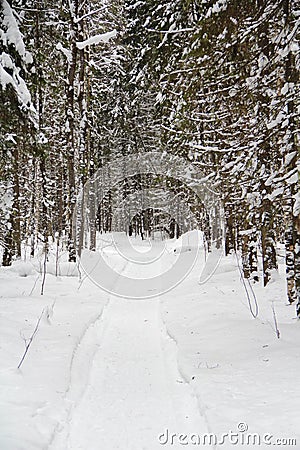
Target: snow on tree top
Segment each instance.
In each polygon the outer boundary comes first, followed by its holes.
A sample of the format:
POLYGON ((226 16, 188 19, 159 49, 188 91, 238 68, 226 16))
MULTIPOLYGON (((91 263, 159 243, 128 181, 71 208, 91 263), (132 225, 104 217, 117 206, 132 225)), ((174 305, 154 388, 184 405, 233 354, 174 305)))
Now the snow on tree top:
POLYGON ((16 19, 10 6, 6 0, 2 0, 3 23, 3 27, 5 32, 1 34, 1 38, 4 44, 4 45, 13 44, 19 54, 26 63, 27 61, 27 54, 23 40, 23 38, 18 26, 16 19))

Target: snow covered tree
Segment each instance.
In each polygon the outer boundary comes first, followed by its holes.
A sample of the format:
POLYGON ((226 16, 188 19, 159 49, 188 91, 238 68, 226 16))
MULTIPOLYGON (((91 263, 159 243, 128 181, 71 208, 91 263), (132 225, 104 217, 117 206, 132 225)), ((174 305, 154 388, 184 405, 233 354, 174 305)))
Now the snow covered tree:
MULTIPOLYGON (((70 261, 75 259, 73 240, 73 212, 77 194, 92 174, 108 162, 130 154, 159 150, 186 158, 205 175, 205 179, 221 196, 225 214, 225 253, 241 251, 244 276, 267 284, 277 266, 276 242, 286 243, 287 290, 289 303, 297 302, 300 316, 299 193, 299 23, 299 0, 226 0, 199 1, 181 0, 148 1, 112 0, 86 2, 82 0, 56 2, 43 0, 13 1, 2 0, 0 13, 0 97, 1 148, 0 191, 6 193, 0 240, 5 243, 4 263, 9 264, 13 255, 20 255, 22 240, 31 240, 32 256, 39 241, 47 245, 48 238, 56 239, 70 251, 70 261)), ((113 226, 113 209, 119 200, 122 204, 131 198, 137 228, 149 231, 158 217, 164 217, 165 212, 151 211, 144 203, 147 189, 161 186, 185 202, 202 223, 209 238, 217 238, 220 230, 211 230, 201 203, 179 181, 159 178, 155 180, 138 176, 111 187, 98 209, 97 228, 106 231, 113 226)), ((91 249, 96 247, 96 222, 91 228, 91 249)), ((124 211, 118 217, 118 228, 125 222, 124 211)))
POLYGON ((0 7, 0 101, 0 148, 3 164, 0 174, 0 181, 11 197, 10 207, 5 216, 4 228, 2 231, 4 244, 3 265, 10 265, 13 257, 21 257, 21 208, 20 175, 24 154, 24 150, 37 124, 37 116, 26 81, 28 74, 28 69, 32 63, 32 57, 26 50, 22 35, 19 28, 19 18, 8 1, 2 0, 0 7))

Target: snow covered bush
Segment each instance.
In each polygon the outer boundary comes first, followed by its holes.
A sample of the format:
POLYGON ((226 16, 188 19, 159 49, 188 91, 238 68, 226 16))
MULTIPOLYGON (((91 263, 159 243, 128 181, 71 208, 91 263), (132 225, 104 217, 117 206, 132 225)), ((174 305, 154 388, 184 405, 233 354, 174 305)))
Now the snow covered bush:
POLYGON ((31 275, 35 273, 35 271, 33 266, 31 263, 24 261, 23 261, 17 260, 19 261, 14 261, 12 264, 11 270, 15 272, 21 277, 26 277, 31 275))

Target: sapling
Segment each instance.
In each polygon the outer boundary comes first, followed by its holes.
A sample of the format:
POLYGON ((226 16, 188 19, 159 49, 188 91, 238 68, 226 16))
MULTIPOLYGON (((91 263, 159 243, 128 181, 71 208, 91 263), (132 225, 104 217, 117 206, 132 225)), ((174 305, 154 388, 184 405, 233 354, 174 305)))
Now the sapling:
POLYGON ((40 322, 42 318, 44 311, 44 309, 43 309, 38 319, 34 330, 32 334, 28 340, 24 337, 23 337, 25 344, 25 350, 21 359, 17 367, 19 370, 23 362, 24 361, 29 349, 36 334, 38 330, 40 322))
POLYGON ((57 278, 58 274, 58 268, 59 264, 58 266, 59 254, 59 233, 57 233, 56 248, 56 252, 55 269, 55 275, 57 278))
POLYGON ((46 266, 47 262, 47 243, 45 243, 44 261, 43 264, 42 282, 41 289, 41 295, 45 294, 44 293, 44 288, 46 276, 46 272, 47 268, 46 266))
POLYGON ((280 337, 280 331, 279 331, 277 319, 275 311, 274 302, 272 302, 272 309, 274 321, 275 326, 275 330, 278 340, 280 337))

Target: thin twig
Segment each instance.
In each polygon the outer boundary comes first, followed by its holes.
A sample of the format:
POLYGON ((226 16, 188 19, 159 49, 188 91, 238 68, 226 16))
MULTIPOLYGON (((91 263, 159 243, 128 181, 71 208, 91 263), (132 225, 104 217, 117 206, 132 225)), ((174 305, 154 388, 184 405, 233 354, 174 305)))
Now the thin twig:
POLYGON ((280 331, 279 331, 277 319, 274 306, 274 302, 272 302, 272 308, 274 321, 276 334, 278 339, 280 338, 280 331))
POLYGON ((39 274, 36 279, 32 288, 29 294, 29 296, 31 296, 36 286, 38 279, 39 281, 40 275, 41 274, 39 274))
POLYGON ((19 363, 17 368, 19 369, 21 366, 31 345, 32 341, 38 330, 40 322, 42 318, 44 311, 44 309, 43 309, 39 317, 34 330, 32 334, 27 343, 25 342, 25 350, 23 355, 19 363))
POLYGON ((240 273, 240 278, 246 293, 249 309, 251 313, 251 314, 255 319, 257 318, 259 313, 259 309, 257 299, 254 291, 251 285, 248 280, 248 282, 250 286, 254 303, 254 309, 253 307, 250 295, 246 285, 243 273, 242 268, 240 265, 237 253, 235 250, 235 254, 239 271, 240 273))
POLYGON ((47 266, 47 243, 45 243, 45 247, 44 252, 45 250, 44 259, 43 270, 43 274, 41 290, 41 295, 45 294, 44 293, 44 288, 46 276, 47 266))

